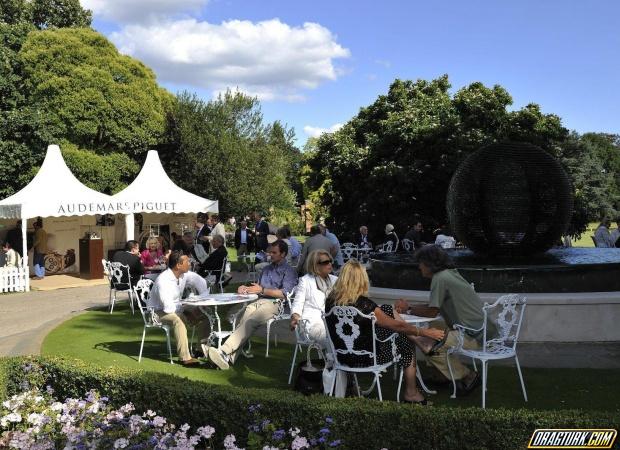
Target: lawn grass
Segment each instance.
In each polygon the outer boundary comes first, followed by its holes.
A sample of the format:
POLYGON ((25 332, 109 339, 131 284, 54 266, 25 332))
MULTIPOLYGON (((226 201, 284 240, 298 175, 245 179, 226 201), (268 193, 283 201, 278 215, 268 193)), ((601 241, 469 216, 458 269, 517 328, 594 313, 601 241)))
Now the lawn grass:
MULTIPOLYGON (((142 318, 137 314, 132 316, 127 305, 122 301, 111 315, 104 309, 88 311, 65 322, 52 331, 46 338, 42 347, 42 354, 46 356, 61 356, 80 359, 104 367, 117 366, 169 374, 214 384, 262 388, 291 389, 287 382, 293 347, 287 344, 272 345, 269 358, 264 358, 265 342, 262 336, 252 339, 252 351, 256 357, 249 359, 240 357, 235 365, 228 371, 215 370, 208 362, 199 368, 185 368, 178 364, 171 365, 168 361, 164 333, 159 330, 148 330, 141 364, 137 361, 142 330, 142 318)), ((515 366, 490 365, 487 407, 523 408, 549 410, 562 409, 580 409, 594 411, 620 411, 620 388, 617 382, 620 377, 620 370, 572 369, 537 369, 525 368, 523 371, 529 398, 528 404, 523 401, 515 366)), ((450 399, 448 389, 442 389, 439 394, 430 396, 436 406, 463 407, 480 405, 480 389, 468 397, 450 399)), ((384 398, 395 399, 396 384, 391 370, 382 379, 384 398)))

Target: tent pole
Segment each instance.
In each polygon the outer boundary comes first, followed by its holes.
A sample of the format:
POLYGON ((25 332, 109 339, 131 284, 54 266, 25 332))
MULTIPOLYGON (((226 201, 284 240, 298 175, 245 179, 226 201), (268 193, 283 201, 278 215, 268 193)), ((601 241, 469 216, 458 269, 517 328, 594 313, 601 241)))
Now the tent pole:
POLYGON ((28 258, 27 241, 27 219, 22 217, 21 221, 22 239, 22 265, 24 269, 25 273, 25 288, 26 292, 30 291, 30 279, 28 258))
POLYGON ((130 214, 126 214, 125 217, 126 235, 126 239, 127 241, 132 240, 134 240, 135 225, 134 220, 134 214, 132 213, 130 214))

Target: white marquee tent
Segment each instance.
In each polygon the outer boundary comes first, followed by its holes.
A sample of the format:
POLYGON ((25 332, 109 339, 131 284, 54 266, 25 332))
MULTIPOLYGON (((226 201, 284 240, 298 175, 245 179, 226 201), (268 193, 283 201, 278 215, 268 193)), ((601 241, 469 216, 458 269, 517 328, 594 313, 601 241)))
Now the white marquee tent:
MULTIPOLYGON (((146 160, 140 172, 134 181, 126 188, 112 197, 113 203, 123 205, 124 213, 165 213, 218 212, 218 201, 206 199, 186 191, 179 187, 169 178, 162 165, 157 151, 152 150, 148 152, 146 160)), ((126 218, 127 239, 133 239, 133 215, 129 214, 126 218)))
MULTIPOLYGON (((73 174, 67 166, 57 145, 49 145, 42 165, 36 175, 27 186, 13 195, 0 201, 0 218, 11 219, 22 219, 23 255, 27 255, 26 233, 27 219, 39 216, 44 217, 77 216, 103 214, 116 210, 115 205, 111 205, 111 197, 91 189, 82 184, 73 174)), ((23 267, 27 268, 27 258, 24 258, 23 267)), ((28 284, 26 280, 26 289, 30 289, 28 284)))

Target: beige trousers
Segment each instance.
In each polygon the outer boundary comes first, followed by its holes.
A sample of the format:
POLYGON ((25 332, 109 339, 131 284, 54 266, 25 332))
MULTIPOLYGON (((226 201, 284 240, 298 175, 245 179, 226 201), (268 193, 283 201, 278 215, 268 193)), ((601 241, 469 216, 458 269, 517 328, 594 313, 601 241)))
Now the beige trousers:
MULTIPOLYGON (((451 347, 456 346, 458 341, 458 331, 454 330, 450 330, 448 333, 445 344, 440 348, 434 356, 426 356, 427 361, 444 375, 447 379, 451 379, 447 361, 447 350, 451 347)), ((460 360, 458 356, 452 355, 450 357, 450 363, 455 380, 460 380, 469 374, 470 370, 460 360)), ((480 344, 474 339, 465 334, 463 348, 473 350, 480 348, 480 344)))
POLYGON ((174 334, 176 345, 177 353, 181 361, 185 361, 192 358, 189 348, 187 333, 187 326, 189 325, 196 326, 199 330, 199 338, 203 338, 208 335, 207 325, 206 320, 195 321, 188 318, 188 315, 194 316, 194 314, 190 314, 186 315, 185 312, 179 313, 166 313, 163 311, 156 311, 162 323, 170 326, 174 334))
POLYGON ((224 353, 232 357, 232 361, 236 360, 237 352, 260 326, 264 324, 278 312, 278 308, 274 301, 265 299, 260 299, 247 305, 240 321, 237 325, 235 331, 230 335, 221 348, 224 353))

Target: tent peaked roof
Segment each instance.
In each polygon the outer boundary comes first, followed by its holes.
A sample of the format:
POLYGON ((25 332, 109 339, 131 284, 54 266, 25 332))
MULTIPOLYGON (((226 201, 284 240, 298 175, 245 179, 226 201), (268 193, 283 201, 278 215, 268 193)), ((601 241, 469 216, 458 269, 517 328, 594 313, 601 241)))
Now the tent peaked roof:
POLYGON ((112 197, 113 202, 123 205, 125 212, 131 212, 135 213, 148 212, 185 213, 196 212, 218 212, 218 201, 206 199, 186 191, 179 187, 169 178, 162 165, 157 151, 149 150, 146 160, 136 179, 126 188, 112 197))
POLYGON ((0 201, 0 217, 9 218, 30 218, 39 216, 45 217, 56 216, 91 215, 99 213, 103 214, 117 211, 109 211, 111 197, 89 188, 80 182, 66 165, 58 145, 49 145, 45 158, 38 172, 31 182, 21 190, 13 195, 0 201))

